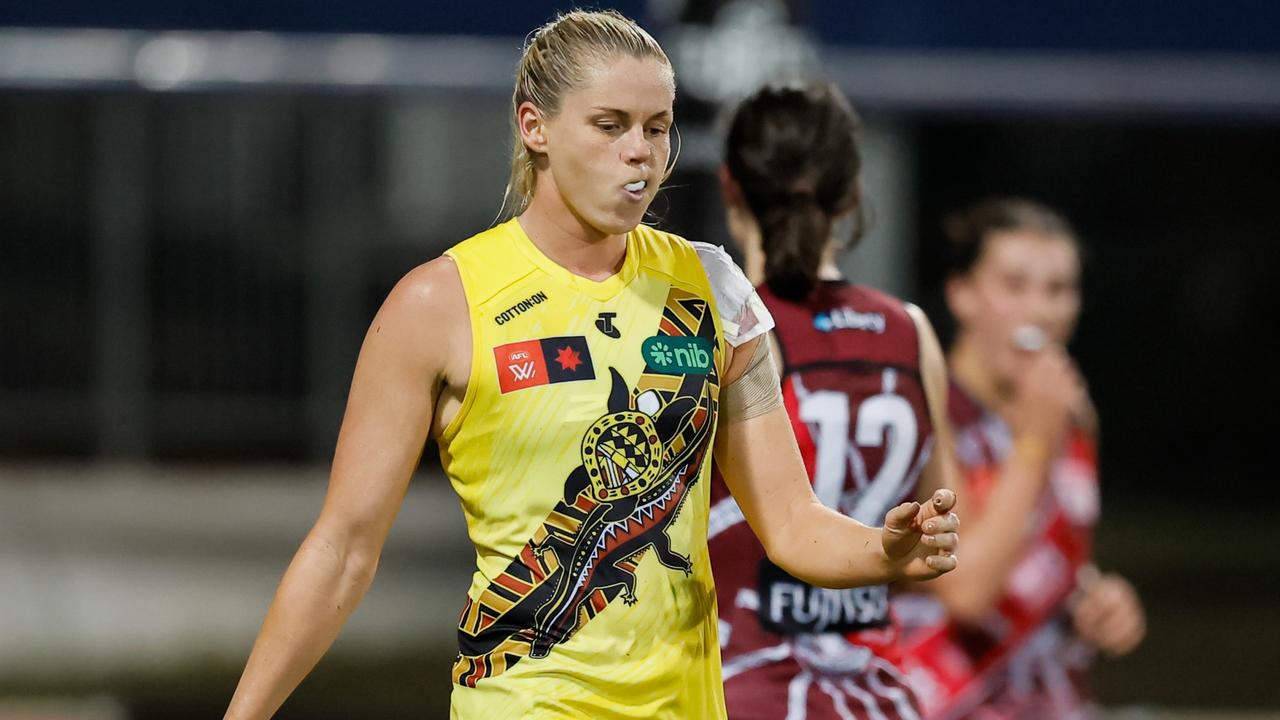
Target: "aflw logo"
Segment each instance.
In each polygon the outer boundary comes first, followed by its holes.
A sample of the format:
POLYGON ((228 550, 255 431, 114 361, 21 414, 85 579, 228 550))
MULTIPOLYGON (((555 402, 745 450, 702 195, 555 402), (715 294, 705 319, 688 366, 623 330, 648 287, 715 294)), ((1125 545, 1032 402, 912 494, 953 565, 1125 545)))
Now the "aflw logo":
POLYGON ((527 381, 533 378, 536 373, 536 363, 532 358, 531 353, 527 350, 517 350, 510 353, 507 366, 511 372, 515 381, 520 382, 527 381))
POLYGON ((595 379, 595 375, 588 344, 585 336, 561 336, 508 343, 494 348, 495 367, 501 392, 506 393, 532 387, 574 381, 595 379))
POLYGON ((521 364, 512 364, 508 366, 516 381, 525 381, 533 378, 536 372, 535 363, 531 360, 521 364))

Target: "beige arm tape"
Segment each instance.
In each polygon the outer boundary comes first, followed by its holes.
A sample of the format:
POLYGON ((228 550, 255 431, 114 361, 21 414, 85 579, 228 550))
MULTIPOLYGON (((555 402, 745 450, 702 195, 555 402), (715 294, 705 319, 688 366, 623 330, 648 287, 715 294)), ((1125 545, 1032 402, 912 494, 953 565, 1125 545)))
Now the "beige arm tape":
POLYGON ((771 344, 767 335, 758 342, 746 369, 740 377, 725 388, 723 393, 724 415, 731 422, 739 422, 765 414, 783 405, 779 374, 772 355, 771 344))

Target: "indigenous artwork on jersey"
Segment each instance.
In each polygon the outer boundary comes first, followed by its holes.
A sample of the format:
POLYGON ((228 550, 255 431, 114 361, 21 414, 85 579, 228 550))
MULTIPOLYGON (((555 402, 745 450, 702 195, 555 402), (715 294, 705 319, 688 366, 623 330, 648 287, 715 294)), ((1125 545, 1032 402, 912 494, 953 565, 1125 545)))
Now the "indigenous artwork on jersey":
POLYGON ((568 474, 562 497, 524 548, 477 598, 468 598, 459 625, 459 654, 453 669, 453 682, 469 687, 504 672, 523 658, 544 658, 617 599, 628 605, 637 603, 635 570, 647 553, 672 572, 692 574, 691 558, 673 546, 666 530, 673 524, 706 462, 718 408, 718 345, 712 307, 705 298, 673 288, 669 293, 657 333, 645 343, 646 365, 633 390, 615 368, 609 367, 612 386, 605 413, 588 428, 581 441, 581 464, 568 474), (669 348, 687 348, 679 363, 669 348), (705 349, 713 353, 706 364, 696 351, 705 349))

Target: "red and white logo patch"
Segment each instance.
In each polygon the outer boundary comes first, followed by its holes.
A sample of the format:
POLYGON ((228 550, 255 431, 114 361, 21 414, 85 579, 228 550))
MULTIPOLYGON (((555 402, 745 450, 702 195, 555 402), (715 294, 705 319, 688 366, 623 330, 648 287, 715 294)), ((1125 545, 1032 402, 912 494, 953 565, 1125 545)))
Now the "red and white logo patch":
POLYGON ((539 340, 530 340, 500 346, 494 349, 498 372, 501 393, 507 393, 512 391, 549 383, 543 350, 539 340))
POLYGON ((594 379, 595 375, 588 344, 585 336, 560 336, 505 344, 494 348, 495 359, 501 394, 536 386, 594 379))

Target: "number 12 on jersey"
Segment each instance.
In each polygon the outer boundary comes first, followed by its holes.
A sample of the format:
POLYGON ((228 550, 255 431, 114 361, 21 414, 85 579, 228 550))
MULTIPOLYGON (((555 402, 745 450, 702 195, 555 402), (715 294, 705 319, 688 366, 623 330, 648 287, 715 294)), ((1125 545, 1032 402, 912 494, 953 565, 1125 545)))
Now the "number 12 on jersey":
POLYGON ((885 513, 909 490, 928 454, 927 448, 921 452, 920 462, 913 465, 913 452, 917 445, 918 421, 911 402, 896 393, 897 370, 884 368, 881 375, 881 392, 863 399, 854 409, 849 393, 827 389, 808 391, 797 374, 791 377, 798 401, 799 417, 807 426, 815 445, 816 457, 812 480, 815 494, 823 504, 870 526, 881 526, 885 513), (883 448, 883 459, 871 479, 860 448, 883 448))

